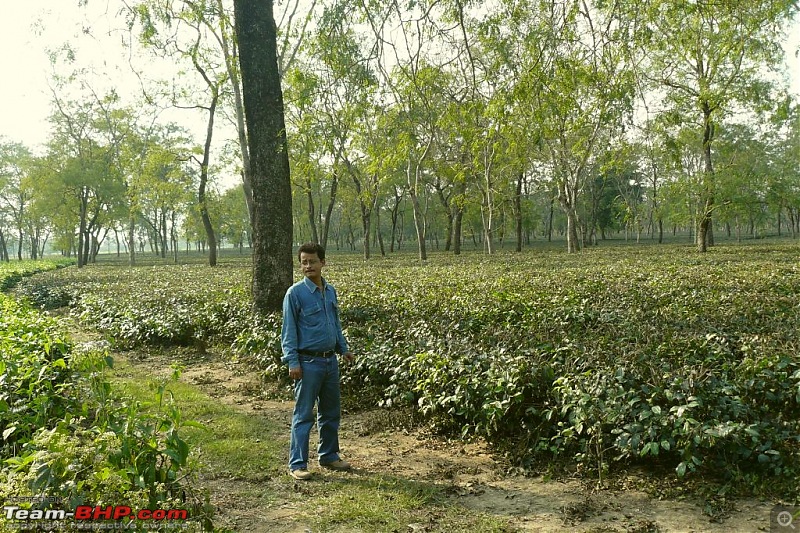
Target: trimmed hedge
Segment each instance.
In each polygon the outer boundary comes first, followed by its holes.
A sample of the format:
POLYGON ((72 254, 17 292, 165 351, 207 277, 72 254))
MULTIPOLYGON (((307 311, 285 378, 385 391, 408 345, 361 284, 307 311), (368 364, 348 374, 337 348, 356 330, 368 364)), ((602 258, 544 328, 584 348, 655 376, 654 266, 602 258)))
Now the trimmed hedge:
MULTIPOLYGON (((359 357, 343 374, 343 389, 351 405, 413 406, 434 428, 450 434, 484 436, 493 443, 514 450, 518 460, 529 463, 554 456, 571 458, 598 473, 613 465, 655 458, 672 466, 679 477, 704 469, 755 482, 766 474, 789 480, 797 475, 800 408, 800 269, 796 244, 771 246, 717 247, 702 256, 689 247, 631 247, 587 250, 572 256, 557 252, 462 256, 436 255, 424 265, 407 256, 364 263, 361 259, 333 254, 325 276, 337 286, 347 335, 359 357)), ((249 265, 216 269, 194 266, 127 269, 89 268, 39 276, 34 284, 68 290, 76 312, 121 344, 225 342, 238 354, 256 359, 268 378, 287 383, 286 370, 280 365, 279 314, 257 319, 249 313, 249 265)))

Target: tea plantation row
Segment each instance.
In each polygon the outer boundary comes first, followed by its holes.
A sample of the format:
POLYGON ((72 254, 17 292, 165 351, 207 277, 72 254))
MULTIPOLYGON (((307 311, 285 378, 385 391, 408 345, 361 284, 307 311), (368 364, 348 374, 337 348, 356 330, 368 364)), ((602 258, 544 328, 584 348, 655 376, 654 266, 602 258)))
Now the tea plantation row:
MULTIPOLYGON (((145 412, 138 403, 125 398, 112 388, 105 371, 113 363, 102 346, 76 345, 69 339, 61 322, 4 294, 0 294, 0 434, 0 453, 4 459, 0 484, 0 500, 8 502, 29 502, 21 508, 68 510, 80 505, 125 505, 140 509, 148 509, 192 506, 192 502, 183 501, 183 488, 177 480, 187 463, 190 448, 178 433, 186 423, 168 401, 161 402, 162 408, 153 413, 145 412)), ((0 263, 0 287, 9 288, 29 276, 74 263, 67 260, 0 263)), ((192 516, 202 519, 206 514, 199 503, 192 516)), ((156 396, 164 396, 163 384, 154 391, 156 396)))
MULTIPOLYGON (((617 465, 646 461, 670 466, 678 476, 721 472, 726 480, 752 486, 798 486, 800 422, 800 251, 796 245, 716 247, 708 254, 698 255, 689 247, 594 249, 572 256, 554 252, 497 255, 435 256, 424 265, 407 256, 366 263, 352 256, 329 257, 326 277, 338 287, 346 333, 359 359, 344 371, 343 389, 351 406, 412 406, 436 429, 453 435, 481 435, 529 467, 559 458, 575 462, 598 475, 617 465)), ((279 362, 279 315, 255 318, 250 313, 248 265, 231 263, 213 270, 203 266, 115 267, 75 269, 37 276, 22 291, 41 306, 70 304, 76 313, 121 345, 222 343, 239 356, 256 359, 267 379, 286 382, 286 372, 279 362)))

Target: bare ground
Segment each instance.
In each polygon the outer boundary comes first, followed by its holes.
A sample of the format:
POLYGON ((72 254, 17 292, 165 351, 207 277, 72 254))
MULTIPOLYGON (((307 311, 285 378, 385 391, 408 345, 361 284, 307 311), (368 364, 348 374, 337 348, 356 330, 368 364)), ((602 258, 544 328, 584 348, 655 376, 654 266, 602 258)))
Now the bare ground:
MULTIPOLYGON (((444 489, 454 504, 505 519, 511 531, 548 533, 565 531, 584 532, 746 532, 769 531, 770 512, 776 502, 741 499, 726 502, 721 510, 704 513, 702 501, 659 498, 646 493, 641 487, 652 486, 652 474, 629 474, 615 478, 608 488, 597 489, 596 483, 583 481, 564 475, 558 480, 514 474, 502 460, 493 456, 484 442, 443 441, 418 430, 388 429, 385 410, 344 415, 340 437, 343 457, 355 466, 350 473, 318 472, 316 482, 324 482, 327 476, 359 477, 379 474, 436 484, 444 489)), ((217 512, 214 524, 238 531, 267 532, 306 532, 312 530, 300 519, 296 503, 272 501, 266 514, 260 498, 264 487, 250 481, 217 478, 205 480, 217 512)), ((195 384, 208 394, 250 416, 271 418, 286 428, 287 445, 293 402, 264 399, 256 372, 244 374, 237 367, 208 356, 191 362, 180 379, 195 384)), ((303 483, 294 482, 287 474, 277 479, 265 478, 264 483, 279 484, 284 491, 303 492, 303 483)), ((168 369, 169 363, 151 355, 132 364, 145 366, 151 374, 155 368, 168 369)), ((427 531, 426 522, 408 525, 408 532, 427 531)))

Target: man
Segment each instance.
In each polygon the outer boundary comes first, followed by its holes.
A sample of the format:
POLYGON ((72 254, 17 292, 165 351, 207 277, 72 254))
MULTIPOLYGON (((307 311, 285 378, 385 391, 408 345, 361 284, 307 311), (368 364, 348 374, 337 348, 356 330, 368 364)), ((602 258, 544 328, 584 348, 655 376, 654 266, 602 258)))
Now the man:
POLYGON ((325 265, 325 250, 321 245, 314 243, 305 243, 298 249, 298 258, 304 278, 288 289, 283 302, 282 347, 283 354, 282 361, 288 365, 290 378, 295 379, 295 402, 291 432, 289 466, 291 476, 298 480, 308 480, 313 476, 308 470, 309 442, 310 431, 314 421, 313 408, 317 403, 317 421, 319 434, 318 457, 320 466, 336 470, 349 470, 351 465, 339 457, 338 431, 340 422, 340 391, 337 353, 342 354, 346 361, 352 361, 353 356, 343 335, 338 310, 338 303, 335 288, 322 278, 322 270, 325 265))

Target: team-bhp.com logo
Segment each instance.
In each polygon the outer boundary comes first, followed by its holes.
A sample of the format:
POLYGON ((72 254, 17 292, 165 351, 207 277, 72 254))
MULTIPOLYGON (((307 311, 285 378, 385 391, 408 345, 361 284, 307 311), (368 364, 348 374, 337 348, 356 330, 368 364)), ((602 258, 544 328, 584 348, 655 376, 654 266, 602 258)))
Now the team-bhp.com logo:
POLYGON ((61 510, 29 510, 13 506, 4 506, 5 518, 12 520, 35 520, 39 519, 46 520, 72 519, 76 520, 120 520, 128 517, 138 520, 188 520, 188 511, 181 509, 157 509, 153 510, 143 509, 135 512, 130 506, 108 506, 104 507, 96 506, 79 506, 72 512, 61 510))

